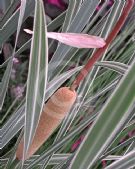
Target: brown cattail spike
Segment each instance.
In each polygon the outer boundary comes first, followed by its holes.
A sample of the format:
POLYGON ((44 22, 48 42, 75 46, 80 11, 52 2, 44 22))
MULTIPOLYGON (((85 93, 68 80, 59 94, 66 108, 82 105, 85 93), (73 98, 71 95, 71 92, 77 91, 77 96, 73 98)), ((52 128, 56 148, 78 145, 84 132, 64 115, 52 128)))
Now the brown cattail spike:
MULTIPOLYGON (((58 126, 69 111, 74 103, 77 95, 75 91, 71 91, 68 87, 62 87, 51 97, 45 105, 43 109, 39 123, 34 138, 27 155, 27 159, 35 153, 39 148, 48 138, 58 126)), ((22 139, 18 147, 16 154, 16 158, 20 160, 22 160, 23 156, 23 139, 22 139)))

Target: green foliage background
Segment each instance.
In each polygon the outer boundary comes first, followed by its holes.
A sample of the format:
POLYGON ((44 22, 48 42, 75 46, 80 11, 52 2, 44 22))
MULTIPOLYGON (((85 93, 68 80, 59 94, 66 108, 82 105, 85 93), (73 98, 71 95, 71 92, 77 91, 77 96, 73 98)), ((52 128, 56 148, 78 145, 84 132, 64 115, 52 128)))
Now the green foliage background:
MULTIPOLYGON (((64 169, 68 168, 74 156, 78 153, 77 149, 73 150, 73 145, 78 142, 77 147, 81 143, 81 147, 85 146, 86 142, 78 141, 86 135, 88 136, 86 140, 92 144, 87 146, 83 154, 76 159, 76 163, 88 169, 90 164, 92 169, 100 169, 104 168, 109 169, 123 168, 126 169, 135 166, 135 137, 134 133, 135 129, 134 109, 135 87, 127 87, 133 85, 135 76, 133 72, 134 68, 135 44, 135 24, 134 20, 135 14, 135 6, 134 6, 125 24, 113 42, 103 55, 102 59, 95 64, 92 70, 87 77, 82 83, 77 90, 78 96, 76 103, 71 110, 69 114, 63 121, 61 125, 36 153, 33 157, 25 161, 23 168, 38 169, 51 168, 55 169, 60 168, 64 169), (79 162, 84 160, 87 154, 90 154, 90 148, 93 148, 93 152, 100 150, 99 146, 102 141, 105 148, 94 162, 90 161, 84 164, 79 162), (110 118, 108 112, 116 116, 111 119, 109 128, 115 132, 109 145, 106 142, 103 137, 110 133, 101 132, 102 126, 106 125, 110 118), (93 139, 88 135, 93 127, 93 124, 98 127, 93 131, 94 139, 98 141, 96 145, 90 141, 93 139), (119 130, 116 130, 115 119, 120 118, 120 112, 125 121, 118 122, 119 130), (120 84, 124 87, 120 89, 119 95, 117 89, 120 84), (105 161, 106 168, 104 167, 102 161, 105 161), (116 109, 118 105, 121 109, 116 109), (123 79, 127 79, 126 83, 123 79), (107 113, 107 105, 109 110, 107 113), (122 107, 126 107, 123 111, 122 107), (98 120, 102 117, 102 121, 98 120), (126 97, 131 99, 126 100, 126 97)), ((1 109, 0 116, 0 149, 0 168, 21 168, 21 162, 15 160, 15 151, 24 131, 26 138, 30 134, 29 125, 30 120, 34 113, 29 111, 26 116, 29 117, 24 121, 24 106, 31 101, 33 97, 27 90, 31 88, 27 83, 28 71, 28 67, 32 66, 31 75, 35 67, 29 62, 29 57, 36 48, 31 48, 31 36, 26 34, 22 29, 31 27, 36 16, 33 14, 35 5, 35 1, 31 0, 27 1, 26 5, 21 6, 22 13, 19 14, 19 8, 17 8, 21 0, 1 0, 6 9, 0 20, 0 40, 1 58, 4 54, 5 60, 0 66, 0 105, 1 109), (16 37, 18 33, 18 40, 16 45, 16 37), (21 25, 21 30, 18 29, 21 25), (25 130, 22 129, 25 125, 25 130)), ((98 35, 106 39, 108 35, 117 21, 125 4, 125 1, 115 1, 111 8, 107 8, 108 1, 90 0, 80 1, 82 0, 70 0, 68 9, 52 21, 46 23, 42 26, 40 22, 36 22, 36 27, 41 27, 42 31, 46 35, 46 27, 47 31, 66 32, 86 33, 94 35, 98 35), (99 11, 95 8, 101 3, 102 5, 99 11)), ((38 39, 42 45, 37 47, 37 50, 45 50, 49 52, 49 65, 46 61, 44 67, 48 68, 48 74, 45 81, 47 87, 38 86, 41 91, 45 91, 46 95, 42 101, 46 102, 53 93, 61 86, 69 86, 75 78, 77 73, 93 54, 95 50, 91 49, 80 49, 74 48, 61 44, 58 45, 54 40, 49 40, 49 45, 45 44, 47 38, 36 37, 36 30, 33 41, 38 39)), ((40 6, 38 11, 41 19, 45 17, 42 1, 38 0, 40 6)), ((40 111, 34 117, 37 122, 40 115, 40 111)), ((34 127, 33 125, 31 135, 35 132, 36 122, 34 127)), ((32 58, 36 64, 36 54, 32 58)), ((34 85, 34 78, 31 78, 34 85)))

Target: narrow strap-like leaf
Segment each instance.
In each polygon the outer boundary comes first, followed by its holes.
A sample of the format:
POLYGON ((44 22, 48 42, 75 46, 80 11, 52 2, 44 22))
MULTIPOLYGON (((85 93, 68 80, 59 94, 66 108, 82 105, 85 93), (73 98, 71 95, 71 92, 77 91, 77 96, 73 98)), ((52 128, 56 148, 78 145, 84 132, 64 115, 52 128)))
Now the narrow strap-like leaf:
POLYGON ((25 159, 27 155, 28 150, 30 146, 36 130, 39 120, 43 106, 46 89, 47 80, 48 62, 48 43, 46 35, 46 28, 45 15, 43 3, 41 0, 37 0, 36 3, 35 11, 34 28, 34 33, 32 39, 30 56, 30 60, 29 67, 27 84, 26 99, 25 120, 24 141, 24 150, 23 159, 25 159))
POLYGON ((130 115, 130 113, 126 110, 129 110, 133 104, 135 100, 135 92, 134 94, 135 88, 135 78, 134 74, 135 68, 135 64, 134 62, 121 81, 120 83, 115 90, 112 96, 108 101, 100 113, 99 117, 98 117, 93 126, 89 131, 81 146, 73 160, 71 167, 71 169, 75 169, 90 168, 97 160, 100 155, 111 142, 117 132, 121 130, 123 125, 127 119, 130 115))
POLYGON ((106 169, 117 169, 115 168, 120 169, 129 169, 134 167, 135 165, 135 150, 132 151, 126 155, 122 157, 118 160, 117 161, 112 163, 112 164, 105 168, 106 169))

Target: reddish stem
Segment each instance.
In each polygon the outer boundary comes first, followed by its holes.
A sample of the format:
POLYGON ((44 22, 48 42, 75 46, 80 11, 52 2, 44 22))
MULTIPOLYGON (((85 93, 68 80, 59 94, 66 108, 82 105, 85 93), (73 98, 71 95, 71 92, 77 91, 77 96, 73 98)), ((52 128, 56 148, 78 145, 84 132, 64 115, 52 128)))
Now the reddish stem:
POLYGON ((71 90, 75 90, 79 85, 82 80, 84 80, 84 79, 87 75, 95 63, 96 61, 100 59, 102 55, 108 47, 109 45, 114 39, 117 35, 124 24, 134 4, 134 0, 128 0, 125 7, 124 6, 123 12, 121 16, 113 29, 112 32, 111 32, 106 40, 106 45, 102 48, 98 49, 94 54, 88 61, 87 63, 77 76, 75 80, 71 86, 71 90))

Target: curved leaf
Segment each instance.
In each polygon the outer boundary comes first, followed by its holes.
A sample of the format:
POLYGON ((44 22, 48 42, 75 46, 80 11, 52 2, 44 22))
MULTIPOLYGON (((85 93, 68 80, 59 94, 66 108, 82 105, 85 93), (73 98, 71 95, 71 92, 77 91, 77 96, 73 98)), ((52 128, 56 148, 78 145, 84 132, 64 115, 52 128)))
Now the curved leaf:
POLYGON ((94 65, 99 66, 100 66, 111 69, 114 71, 119 72, 117 73, 124 75, 122 74, 126 74, 125 73, 128 68, 129 67, 125 64, 119 62, 109 61, 102 61, 98 62, 94 65))

